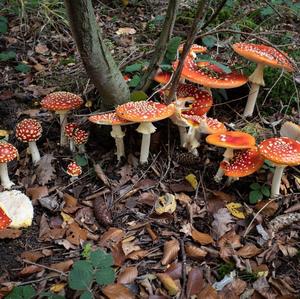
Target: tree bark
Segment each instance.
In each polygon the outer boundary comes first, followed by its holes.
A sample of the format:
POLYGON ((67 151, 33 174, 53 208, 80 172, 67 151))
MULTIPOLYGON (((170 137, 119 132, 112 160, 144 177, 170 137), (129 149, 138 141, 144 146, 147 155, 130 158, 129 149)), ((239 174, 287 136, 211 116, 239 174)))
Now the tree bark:
POLYGON ((103 109, 110 109, 129 100, 130 94, 128 87, 110 52, 105 45, 103 39, 100 29, 97 24, 91 0, 78 0, 74 1, 70 0, 65 0, 65 4, 73 37, 74 38, 79 52, 87 73, 93 83, 97 89, 102 100, 103 109))

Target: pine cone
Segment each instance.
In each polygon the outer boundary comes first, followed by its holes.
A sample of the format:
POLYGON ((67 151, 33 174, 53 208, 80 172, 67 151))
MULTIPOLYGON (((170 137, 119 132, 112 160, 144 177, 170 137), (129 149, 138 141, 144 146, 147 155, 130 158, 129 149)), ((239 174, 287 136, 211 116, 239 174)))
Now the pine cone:
POLYGON ((177 162, 182 165, 187 166, 192 166, 201 162, 201 158, 194 155, 191 153, 178 153, 175 157, 176 162, 177 162))

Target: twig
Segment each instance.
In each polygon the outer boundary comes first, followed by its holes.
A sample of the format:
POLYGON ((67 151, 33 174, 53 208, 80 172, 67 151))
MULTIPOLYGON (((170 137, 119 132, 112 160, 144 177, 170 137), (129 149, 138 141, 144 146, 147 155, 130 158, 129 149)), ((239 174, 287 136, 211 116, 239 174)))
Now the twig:
POLYGON ((59 270, 46 266, 41 264, 35 263, 25 259, 23 259, 24 262, 28 264, 37 266, 51 271, 58 273, 63 276, 67 276, 67 274, 59 270))
POLYGON ((184 240, 182 239, 180 239, 180 248, 181 252, 182 266, 182 288, 181 293, 179 298, 182 299, 186 298, 185 294, 186 284, 187 283, 186 280, 187 271, 186 270, 186 255, 184 245, 184 240))
POLYGON ((210 17, 207 21, 202 27, 201 29, 203 30, 204 29, 214 20, 225 5, 227 1, 228 0, 222 0, 222 1, 216 9, 215 11, 210 17))
POLYGON ((269 1, 263 0, 263 2, 264 2, 277 14, 280 18, 284 18, 283 17, 280 13, 269 1))

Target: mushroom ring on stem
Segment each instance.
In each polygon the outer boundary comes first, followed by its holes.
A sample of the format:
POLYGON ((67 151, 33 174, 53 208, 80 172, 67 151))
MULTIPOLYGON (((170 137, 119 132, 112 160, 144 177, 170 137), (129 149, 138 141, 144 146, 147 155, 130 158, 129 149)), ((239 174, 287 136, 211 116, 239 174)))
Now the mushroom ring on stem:
POLYGON ((60 145, 63 146, 67 146, 67 138, 65 135, 65 127, 67 123, 67 113, 71 110, 79 108, 83 103, 83 101, 81 97, 77 95, 67 92, 55 92, 50 94, 43 98, 41 102, 41 106, 46 109, 48 110, 55 111, 56 114, 59 114, 60 120, 61 131, 60 140, 60 145))
POLYGON ((16 148, 11 144, 6 142, 0 141, 0 177, 2 186, 6 189, 10 189, 13 184, 14 186, 14 183, 9 179, 7 166, 7 162, 11 161, 18 157, 18 152, 16 148))
MULTIPOLYGON (((243 132, 237 131, 226 131, 228 132, 213 134, 206 137, 206 142, 213 145, 226 148, 226 149, 223 155, 224 157, 223 161, 230 161, 234 156, 233 149, 244 149, 253 148, 255 145, 255 138, 249 134, 243 132)), ((224 173, 223 168, 219 167, 218 171, 214 178, 216 182, 220 182, 224 173)))
POLYGON ((141 148, 140 163, 147 163, 148 161, 151 134, 155 132, 156 129, 152 122, 161 120, 169 117, 174 114, 175 110, 175 106, 173 104, 167 105, 161 103, 150 101, 140 101, 138 102, 129 102, 119 106, 116 109, 116 114, 120 117, 133 122, 139 122, 140 124, 137 129, 139 133, 143 134, 141 148))
POLYGON ((16 125, 16 136, 20 141, 24 142, 28 142, 33 164, 36 165, 40 160, 40 154, 36 144, 36 141, 41 137, 42 133, 42 127, 39 121, 38 121, 34 119, 24 119, 16 125))
POLYGON ((237 43, 231 46, 235 52, 251 61, 256 62, 257 64, 256 68, 252 74, 250 75, 248 79, 251 83, 251 85, 247 102, 243 115, 245 117, 251 117, 253 113, 260 86, 265 86, 263 75, 264 67, 268 66, 276 68, 280 68, 290 72, 294 71, 294 67, 286 56, 274 48, 269 46, 247 43, 237 43))
POLYGON ((273 177, 271 191, 271 196, 274 197, 280 195, 280 185, 283 172, 286 166, 295 166, 300 165, 300 142, 290 138, 286 137, 279 137, 277 138, 271 138, 264 141, 260 143, 258 147, 261 155, 267 160, 273 162, 276 167, 273 177))
POLYGON ((125 156, 125 152, 123 138, 125 135, 121 128, 122 125, 127 125, 132 124, 135 122, 131 122, 125 119, 123 119, 117 116, 115 112, 110 112, 112 113, 97 114, 93 115, 88 118, 91 122, 101 125, 111 125, 112 127, 111 135, 115 140, 115 142, 117 150, 117 157, 118 161, 120 160, 122 159, 120 158, 125 156))

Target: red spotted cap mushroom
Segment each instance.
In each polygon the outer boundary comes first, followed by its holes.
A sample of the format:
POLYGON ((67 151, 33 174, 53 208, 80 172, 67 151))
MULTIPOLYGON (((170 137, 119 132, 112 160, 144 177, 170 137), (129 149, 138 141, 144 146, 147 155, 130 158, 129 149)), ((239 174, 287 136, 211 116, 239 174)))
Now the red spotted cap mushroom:
POLYGON ((153 79, 157 82, 164 85, 165 84, 167 84, 170 80, 172 75, 173 74, 169 72, 165 72, 160 70, 160 71, 157 72, 153 79))
POLYGON ((78 129, 79 128, 77 124, 73 123, 69 123, 65 125, 64 132, 65 136, 69 139, 70 145, 70 149, 73 153, 75 149, 74 146, 73 136, 75 129, 78 129))
POLYGON ((89 134, 88 133, 87 131, 77 128, 79 129, 75 129, 73 133, 73 140, 76 146, 77 145, 79 149, 80 154, 85 152, 85 144, 87 143, 89 134))
POLYGON ((41 106, 46 109, 53 111, 55 111, 55 113, 59 114, 60 118, 61 132, 61 138, 60 142, 61 146, 66 146, 67 144, 67 139, 64 133, 64 129, 67 123, 67 113, 71 110, 79 108, 83 103, 83 101, 81 97, 72 93, 66 92, 55 92, 50 94, 43 98, 41 102, 41 106))
POLYGON ((12 221, 7 215, 1 207, 0 208, 0 230, 3 229, 7 228, 10 224, 12 221))
MULTIPOLYGON (((213 145, 226 148, 226 149, 223 155, 224 156, 224 160, 222 161, 228 161, 233 158, 233 150, 236 149, 244 149, 253 148, 255 145, 255 138, 249 134, 243 132, 237 131, 229 131, 222 133, 212 134, 206 137, 206 142, 213 145)), ((218 182, 220 182, 224 173, 222 169, 220 167, 217 173, 214 178, 218 182)))
POLYGON ((34 119, 24 119, 16 125, 16 136, 20 141, 24 142, 28 142, 29 147, 32 158, 32 161, 34 165, 41 160, 40 159, 40 154, 36 144, 36 141, 41 137, 42 133, 42 127, 39 121, 38 121, 34 119))
POLYGON ((128 120, 134 122, 139 122, 140 124, 137 129, 139 133, 143 134, 142 140, 140 160, 141 163, 146 163, 148 160, 149 151, 150 143, 150 138, 151 134, 155 132, 156 129, 152 122, 161 120, 170 117, 175 111, 175 107, 173 104, 167 105, 161 103, 150 101, 140 101, 138 102, 129 102, 119 106, 116 109, 116 114, 120 117, 128 120))
POLYGON ((258 63, 255 70, 248 78, 251 83, 251 86, 246 106, 244 112, 243 117, 251 117, 253 113, 260 86, 265 86, 263 75, 264 67, 268 66, 276 68, 280 68, 290 72, 294 71, 294 68, 288 57, 274 48, 269 46, 249 43, 235 43, 232 47, 235 52, 251 61, 258 63))
POLYGON ((80 174, 81 176, 82 170, 81 166, 77 165, 76 162, 72 162, 68 164, 67 169, 67 174, 73 177, 78 177, 80 174))
MULTIPOLYGON (((190 49, 190 53, 202 53, 200 54, 207 52, 207 48, 203 46, 196 44, 192 44, 191 48, 190 49)), ((178 48, 178 52, 181 53, 183 52, 184 44, 181 44, 178 48)))
POLYGON ((250 175, 260 169, 264 162, 264 159, 260 154, 257 148, 250 148, 252 149, 241 150, 239 151, 234 153, 234 157, 229 161, 222 161, 220 165, 221 169, 223 169, 225 175, 230 177, 237 178, 246 176, 250 175))
POLYGON ((112 113, 97 114, 93 115, 88 118, 89 120, 90 121, 99 125, 111 125, 112 127, 111 135, 115 140, 115 142, 117 150, 117 159, 121 161, 121 157, 125 156, 124 144, 123 139, 125 135, 121 128, 122 125, 126 125, 134 123, 124 119, 123 119, 117 116, 115 112, 110 112, 112 113))
POLYGON ((13 184, 14 186, 14 183, 9 179, 7 167, 7 162, 9 162, 13 160, 18 157, 18 152, 16 148, 11 144, 6 142, 0 141, 0 177, 2 186, 6 189, 10 189, 13 184))
POLYGON ((280 184, 282 175, 285 167, 290 166, 296 166, 300 165, 300 142, 290 138, 286 137, 279 137, 277 138, 271 138, 264 141, 259 144, 259 152, 265 159, 270 161, 274 163, 276 167, 273 177, 271 190, 271 194, 274 198, 274 196, 280 195, 280 184))

